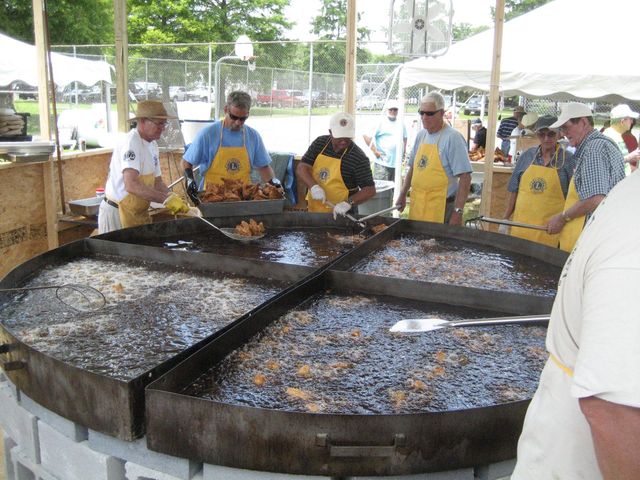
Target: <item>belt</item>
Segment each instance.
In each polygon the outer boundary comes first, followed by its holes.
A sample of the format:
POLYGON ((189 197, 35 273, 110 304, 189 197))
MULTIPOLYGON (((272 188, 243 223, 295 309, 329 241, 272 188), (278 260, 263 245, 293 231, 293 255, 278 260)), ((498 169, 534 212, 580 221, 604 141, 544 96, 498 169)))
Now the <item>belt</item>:
POLYGON ((109 205, 117 209, 119 208, 118 204, 117 203, 110 200, 105 197, 103 199, 104 203, 105 202, 109 205))

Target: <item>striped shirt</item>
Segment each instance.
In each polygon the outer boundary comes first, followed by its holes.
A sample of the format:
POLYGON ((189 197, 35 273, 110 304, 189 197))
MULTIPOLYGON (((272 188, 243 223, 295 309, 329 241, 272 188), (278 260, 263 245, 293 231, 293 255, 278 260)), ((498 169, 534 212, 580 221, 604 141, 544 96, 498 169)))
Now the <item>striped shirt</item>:
POLYGON ((497 137, 503 139, 508 138, 512 133, 514 129, 518 126, 519 122, 515 117, 510 117, 501 121, 499 128, 497 132, 497 137))
POLYGON ((313 166, 316 158, 324 149, 324 155, 338 159, 342 156, 340 169, 343 181, 351 194, 355 193, 359 189, 369 186, 375 186, 369 160, 366 154, 353 142, 347 147, 347 151, 344 154, 335 152, 330 141, 331 135, 324 135, 315 139, 302 157, 302 162, 313 166))
POLYGON ((624 158, 614 141, 594 129, 582 140, 575 153, 577 160, 574 177, 577 193, 582 201, 596 195, 607 195, 612 188, 620 181, 625 178, 624 165, 624 158))

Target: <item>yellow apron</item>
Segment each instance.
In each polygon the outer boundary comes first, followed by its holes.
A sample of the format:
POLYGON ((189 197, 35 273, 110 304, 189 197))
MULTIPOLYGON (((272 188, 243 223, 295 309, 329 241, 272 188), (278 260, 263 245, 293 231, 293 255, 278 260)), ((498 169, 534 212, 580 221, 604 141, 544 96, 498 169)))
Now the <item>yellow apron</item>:
MULTIPOLYGON (((315 159, 312 169, 312 175, 316 183, 324 189, 326 195, 326 199, 334 205, 340 202, 347 201, 349 196, 349 191, 344 182, 341 173, 341 161, 347 150, 346 148, 339 159, 325 155, 324 151, 329 144, 330 140, 329 141, 315 159)), ((331 213, 333 209, 319 201, 313 199, 308 191, 306 198, 309 212, 331 213)))
MULTIPOLYGON (((565 251, 571 252, 580 234, 584 227, 585 221, 585 216, 581 216, 573 219, 566 223, 560 233, 559 242, 560 240, 560 248, 565 251)), ((564 212, 580 200, 579 196, 576 189, 574 178, 572 178, 564 206, 564 212)))
POLYGON ((421 144, 418 150, 414 161, 411 185, 409 219, 440 223, 444 223, 447 193, 449 180, 440 160, 438 146, 440 135, 435 144, 421 144))
MULTIPOLYGON (((122 227, 125 228, 151 223, 151 218, 148 212, 150 202, 140 197, 128 193, 118 204, 119 215, 122 227)), ((146 186, 153 187, 155 183, 155 177, 153 173, 138 176, 138 180, 146 186)))
MULTIPOLYGON (((561 211, 565 200, 557 170, 558 167, 536 165, 532 164, 526 169, 521 178, 513 218, 515 222, 545 226, 550 218, 561 211)), ((525 228, 511 227, 511 235, 557 248, 559 240, 559 234, 550 235, 545 231, 525 228)), ((557 161, 558 150, 556 150, 556 159, 557 161)))
POLYGON ((223 147, 222 144, 223 125, 221 124, 219 148, 205 176, 205 183, 219 184, 223 183, 223 178, 236 180, 240 179, 245 183, 250 183, 250 178, 251 166, 248 153, 246 149, 245 132, 243 127, 243 145, 239 147, 223 147))

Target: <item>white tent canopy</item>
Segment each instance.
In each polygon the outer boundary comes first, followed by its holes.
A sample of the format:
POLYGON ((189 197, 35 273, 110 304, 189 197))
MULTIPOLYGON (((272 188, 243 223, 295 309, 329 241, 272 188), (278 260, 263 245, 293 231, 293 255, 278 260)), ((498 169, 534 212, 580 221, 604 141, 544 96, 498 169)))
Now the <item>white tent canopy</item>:
MULTIPOLYGON (((623 99, 640 100, 640 71, 631 44, 640 14, 640 2, 625 0, 556 0, 505 23, 502 40, 500 90, 504 96, 521 95, 535 97, 567 97, 567 94, 577 98, 608 100, 614 102, 623 99)), ((493 51, 494 30, 490 29, 453 45, 444 56, 433 58, 421 58, 407 63, 402 67, 399 84, 402 89, 417 84, 426 84, 445 90, 464 88, 489 92, 493 51)))
MULTIPOLYGON (((0 33, 0 50, 2 54, 2 60, 0 64, 0 85, 7 85, 18 80, 34 86, 38 86, 37 61, 37 54, 35 46, 19 41, 0 33)), ((76 58, 57 53, 51 53, 54 80, 57 85, 63 87, 74 81, 78 81, 88 86, 93 85, 99 81, 111 82, 111 69, 109 63, 102 61, 93 61, 76 58)))

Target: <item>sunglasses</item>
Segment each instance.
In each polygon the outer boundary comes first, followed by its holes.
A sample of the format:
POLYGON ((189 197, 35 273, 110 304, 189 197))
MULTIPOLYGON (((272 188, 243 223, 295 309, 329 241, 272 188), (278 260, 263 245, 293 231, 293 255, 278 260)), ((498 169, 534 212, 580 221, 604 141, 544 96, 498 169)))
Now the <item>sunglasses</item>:
POLYGON ((232 121, 236 121, 245 122, 249 117, 249 115, 243 116, 239 116, 235 115, 230 112, 227 112, 229 116, 232 121))
POLYGON ((150 118, 145 119, 157 126, 162 128, 166 128, 168 124, 168 122, 166 121, 162 121, 154 120, 150 118))
POLYGON ((425 111, 419 110, 418 113, 421 116, 425 115, 430 117, 435 115, 440 112, 443 112, 443 109, 437 109, 439 110, 431 111, 425 111))
POLYGON ((543 138, 545 137, 550 138, 554 138, 557 134, 557 132, 550 130, 549 130, 545 132, 536 132, 536 135, 539 137, 543 138))

